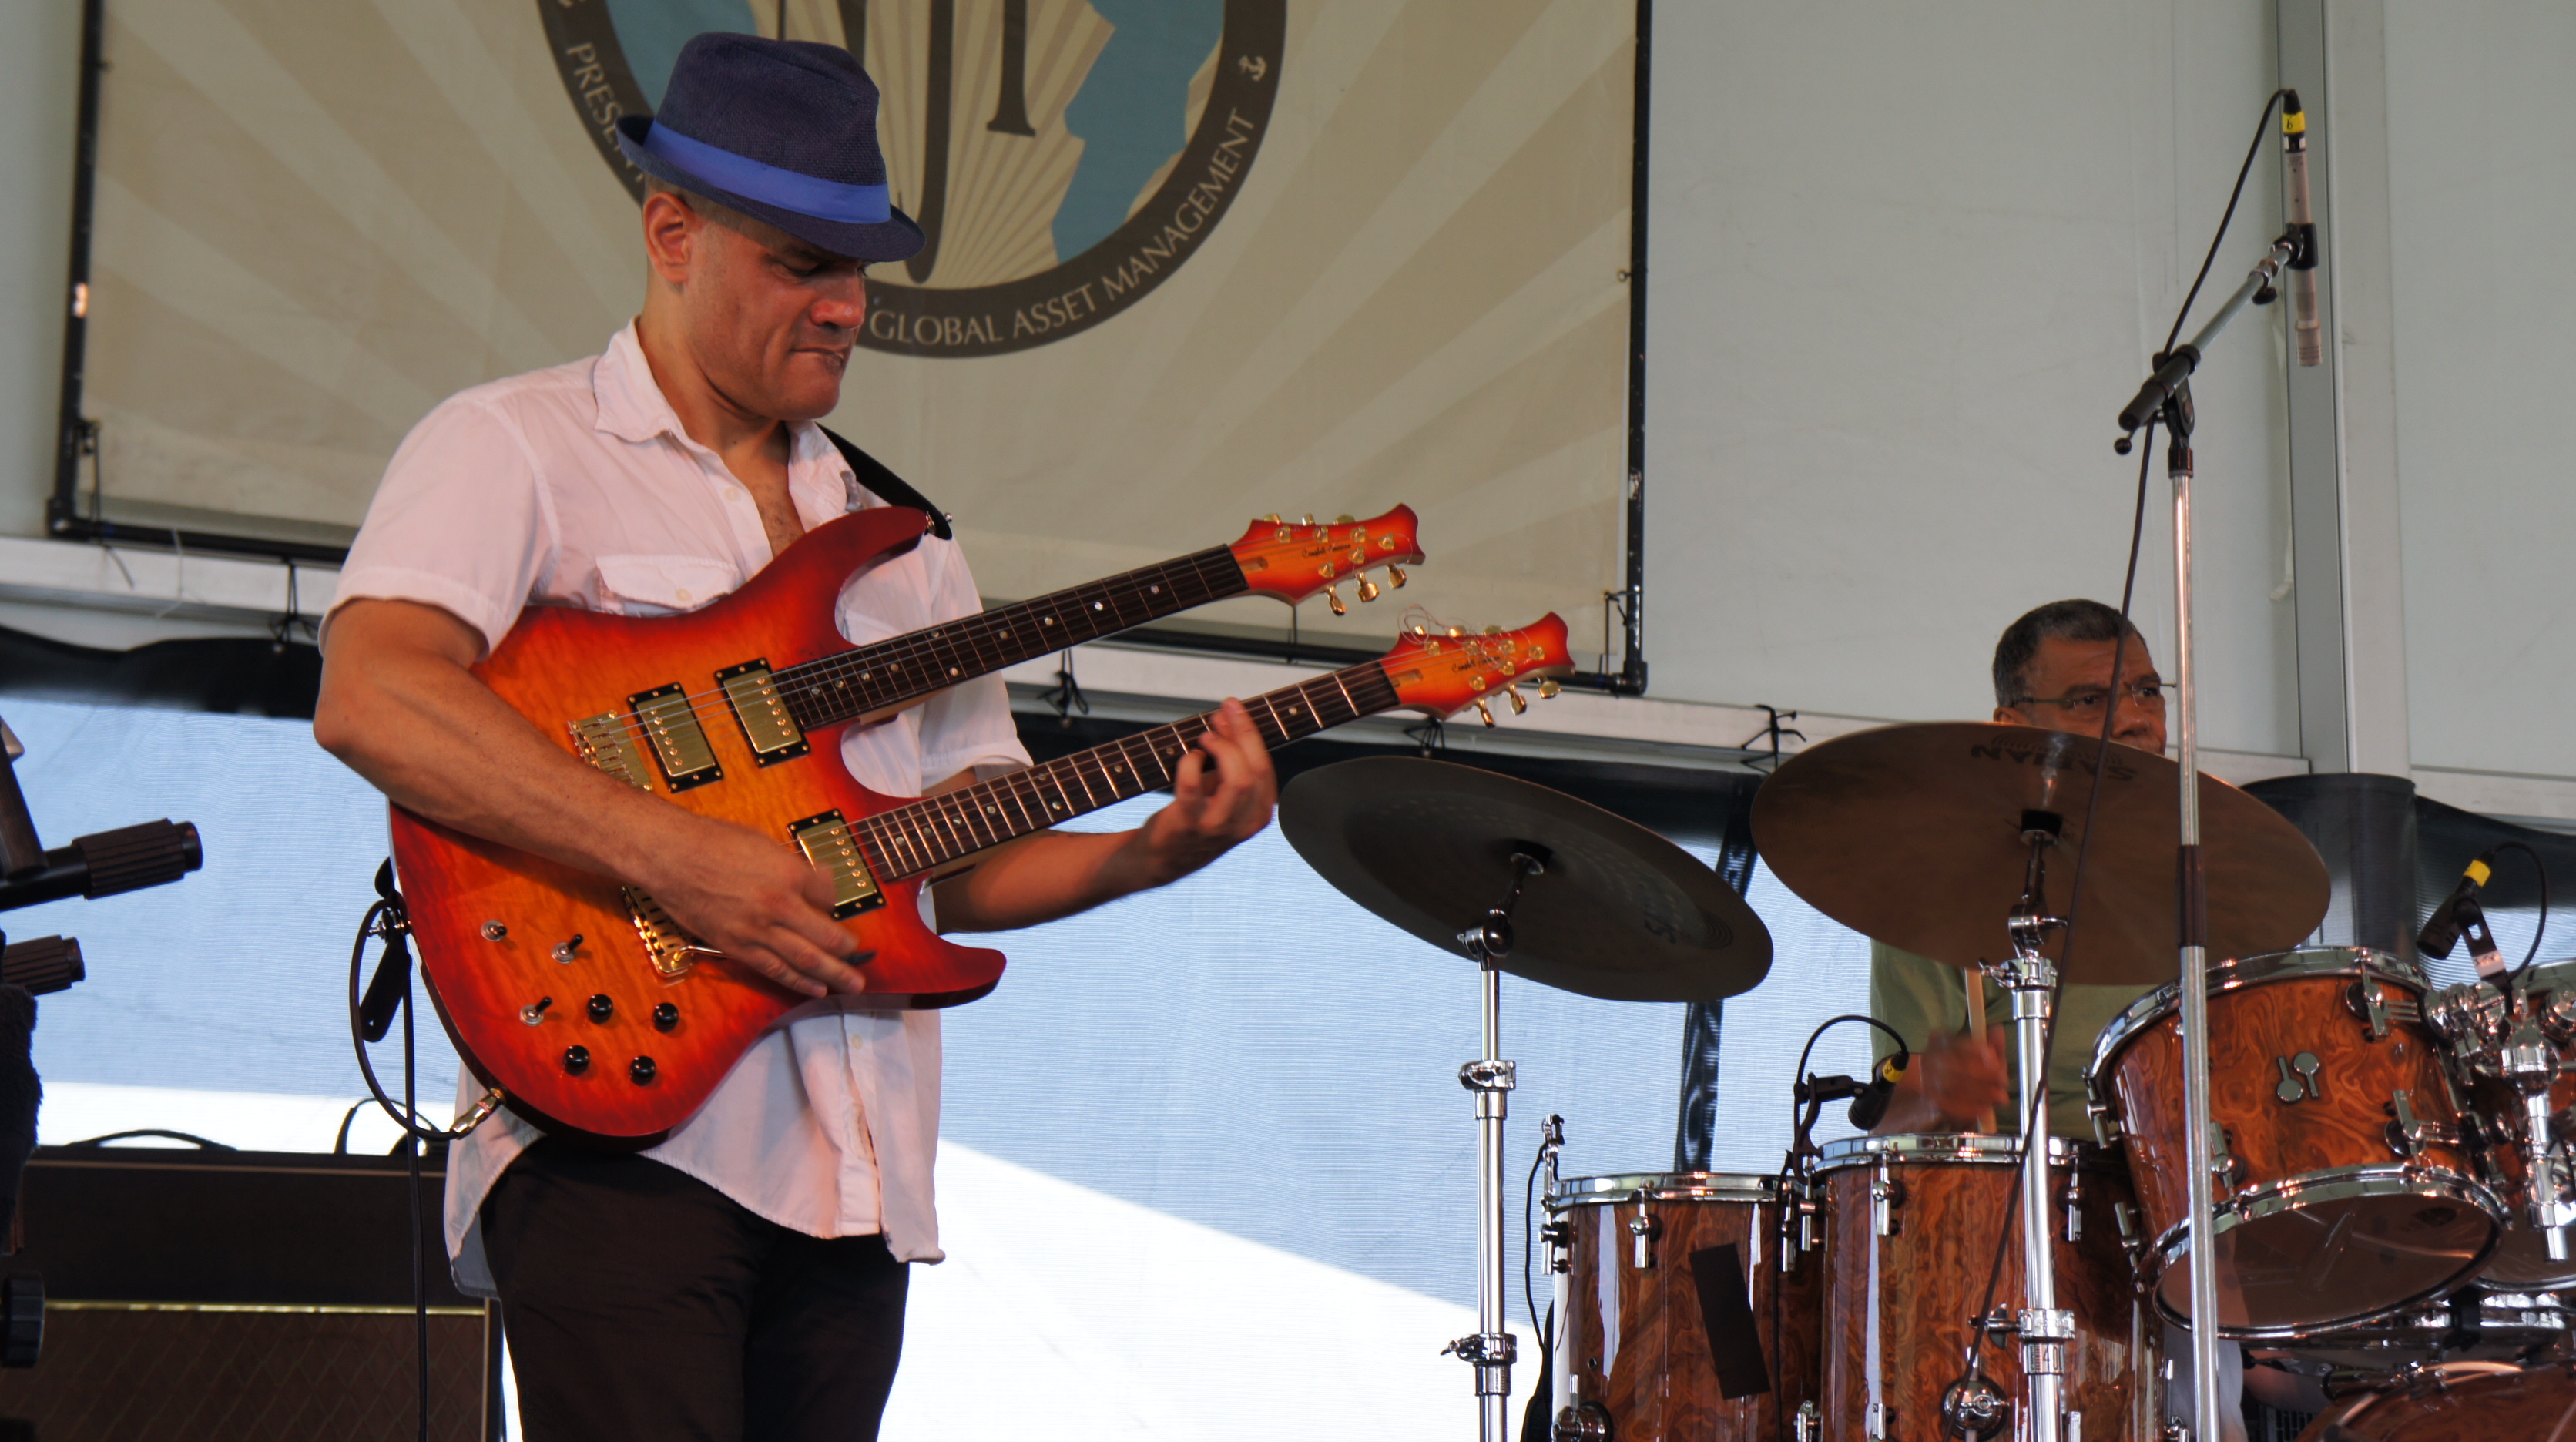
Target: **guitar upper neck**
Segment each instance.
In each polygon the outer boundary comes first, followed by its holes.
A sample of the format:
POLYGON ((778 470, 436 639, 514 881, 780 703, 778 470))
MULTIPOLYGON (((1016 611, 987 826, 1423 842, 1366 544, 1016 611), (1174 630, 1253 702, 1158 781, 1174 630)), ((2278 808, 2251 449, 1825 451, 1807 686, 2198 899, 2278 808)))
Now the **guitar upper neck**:
MULTIPOLYGON (((1210 728, 1211 714, 1204 713, 1004 777, 886 811, 854 825, 883 881, 930 871, 980 850, 1171 784, 1190 745, 1210 728)), ((1339 724, 1396 707, 1399 699, 1381 661, 1372 660, 1249 700, 1245 707, 1266 746, 1273 749, 1339 724)))
POLYGON ((799 728, 809 732, 902 704, 993 671, 1249 590, 1240 566, 1228 548, 1217 547, 782 670, 774 676, 775 689, 799 728))

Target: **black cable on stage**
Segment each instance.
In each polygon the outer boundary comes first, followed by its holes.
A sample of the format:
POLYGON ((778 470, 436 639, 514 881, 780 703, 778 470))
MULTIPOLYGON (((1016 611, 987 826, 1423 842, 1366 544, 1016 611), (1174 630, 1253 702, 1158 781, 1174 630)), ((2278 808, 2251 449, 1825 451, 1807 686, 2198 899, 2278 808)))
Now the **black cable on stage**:
POLYGON ((2524 854, 2533 862, 2539 886, 2539 905, 2533 936, 2525 957, 2507 978, 2508 982, 2518 981, 2534 964, 2544 939, 2549 911, 2549 881, 2547 867, 2539 852, 2522 841, 2509 839, 2496 845, 2495 851, 2516 850, 2524 854))
MULTIPOLYGON (((2050 1019, 2043 1033, 2039 1083, 2032 1088, 2033 1104, 2022 1116, 2020 1137, 2031 1137, 2041 1109, 2050 1104, 2048 1084, 2067 971, 2074 955, 2084 879, 2100 801, 2100 769, 2117 716, 2121 697, 2121 677, 2142 540, 2155 421, 2152 417, 2139 438, 2140 466, 2132 528, 2119 612, 2122 624, 2114 652, 2111 681, 2095 763, 2095 784, 2088 796, 2084 836, 2079 841, 2056 983, 2052 986, 2050 1019)), ((2279 88, 2268 97, 2212 242, 2175 318, 2161 353, 2170 353, 2224 242, 2254 161, 2268 135, 2273 111, 2289 92, 2279 88)), ((2010 1194, 1981 1304, 1970 1321, 1970 1338, 1966 1353, 1968 1378, 1978 1375, 1986 1336, 1983 1318, 1990 1314, 2003 1263, 2017 1228, 2021 1188, 2015 1185, 2010 1194)))

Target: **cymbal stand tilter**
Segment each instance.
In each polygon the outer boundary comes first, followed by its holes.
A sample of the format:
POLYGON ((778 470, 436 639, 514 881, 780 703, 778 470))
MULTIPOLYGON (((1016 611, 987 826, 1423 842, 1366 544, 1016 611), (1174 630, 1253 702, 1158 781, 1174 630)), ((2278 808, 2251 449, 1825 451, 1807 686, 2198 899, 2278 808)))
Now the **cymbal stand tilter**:
MULTIPOLYGON (((2048 1163, 2050 1123, 2046 1093, 2048 1036, 2058 977, 2056 965, 2043 951, 2051 932, 2063 929, 2067 921, 2050 914, 2046 899, 2046 857, 2063 835, 2063 819, 2056 811, 2024 810, 2021 835, 2030 852, 2023 891, 2006 923, 2013 949, 2008 960, 1983 968, 2011 997, 2022 1125, 2020 1227, 2024 1263, 2023 1306, 2008 1323, 1996 1315, 1979 1323, 1992 1333, 2010 1332, 2019 1339, 2026 1392, 2019 1442, 2055 1442, 2078 1434, 2063 1406, 2066 1353, 2075 1333, 2073 1313, 2056 1305, 2048 1163)), ((1955 1436, 1983 1439, 2003 1429, 2010 1405, 1999 1388, 1980 1372, 1971 1372, 1944 1392, 1943 1419, 1955 1436)))
POLYGON ((1511 857, 1512 879, 1501 904, 1488 910, 1481 922, 1458 933, 1458 942, 1481 966, 1483 1055, 1459 1067, 1459 1080, 1474 1096, 1478 1135, 1478 1333, 1452 1341, 1442 1352, 1456 1355, 1474 1367, 1481 1442, 1509 1442, 1510 1371, 1517 1345, 1507 1330, 1508 1293, 1505 1284, 1505 1128, 1508 1094, 1516 1085, 1515 1062, 1499 1058, 1499 1002, 1501 965, 1513 948, 1512 914, 1529 879, 1544 873, 1553 853, 1538 843, 1516 842, 1511 857))

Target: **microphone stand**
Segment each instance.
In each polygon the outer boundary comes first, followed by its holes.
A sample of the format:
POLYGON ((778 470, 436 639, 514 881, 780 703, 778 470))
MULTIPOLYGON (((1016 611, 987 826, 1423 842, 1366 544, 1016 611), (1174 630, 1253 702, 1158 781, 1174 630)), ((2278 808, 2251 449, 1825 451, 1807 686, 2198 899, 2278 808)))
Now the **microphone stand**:
MULTIPOLYGON (((2193 641, 2191 488, 2195 473, 2191 442, 2194 420, 2188 382, 2207 346, 2250 304, 2267 303, 2275 296, 2271 282, 2299 250, 2296 236, 2285 235, 2273 243, 2239 288, 2187 345, 2157 359, 2157 369, 2120 417, 2125 431, 2131 432, 2157 414, 2168 431, 2168 473, 2173 489, 2176 600, 2175 701, 2179 772, 2180 989, 2185 1070, 2186 1189, 2189 1245, 2193 1411, 2199 1442, 2212 1442, 2222 1434, 2217 1377, 2217 1250, 2213 1223, 2214 1200, 2207 992, 2206 895, 2199 813, 2195 659, 2193 641)), ((2132 448, 2125 432, 2114 450, 2125 455, 2132 448)))

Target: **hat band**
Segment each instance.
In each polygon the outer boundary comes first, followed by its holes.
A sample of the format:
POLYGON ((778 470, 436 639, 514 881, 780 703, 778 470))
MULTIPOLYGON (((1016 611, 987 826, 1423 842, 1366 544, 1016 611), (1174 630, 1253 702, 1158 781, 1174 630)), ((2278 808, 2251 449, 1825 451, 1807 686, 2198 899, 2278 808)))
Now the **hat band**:
POLYGON ((645 149, 738 196, 824 220, 853 224, 883 224, 891 218, 888 186, 838 183, 769 165, 688 137, 663 123, 652 122, 641 144, 645 149))

